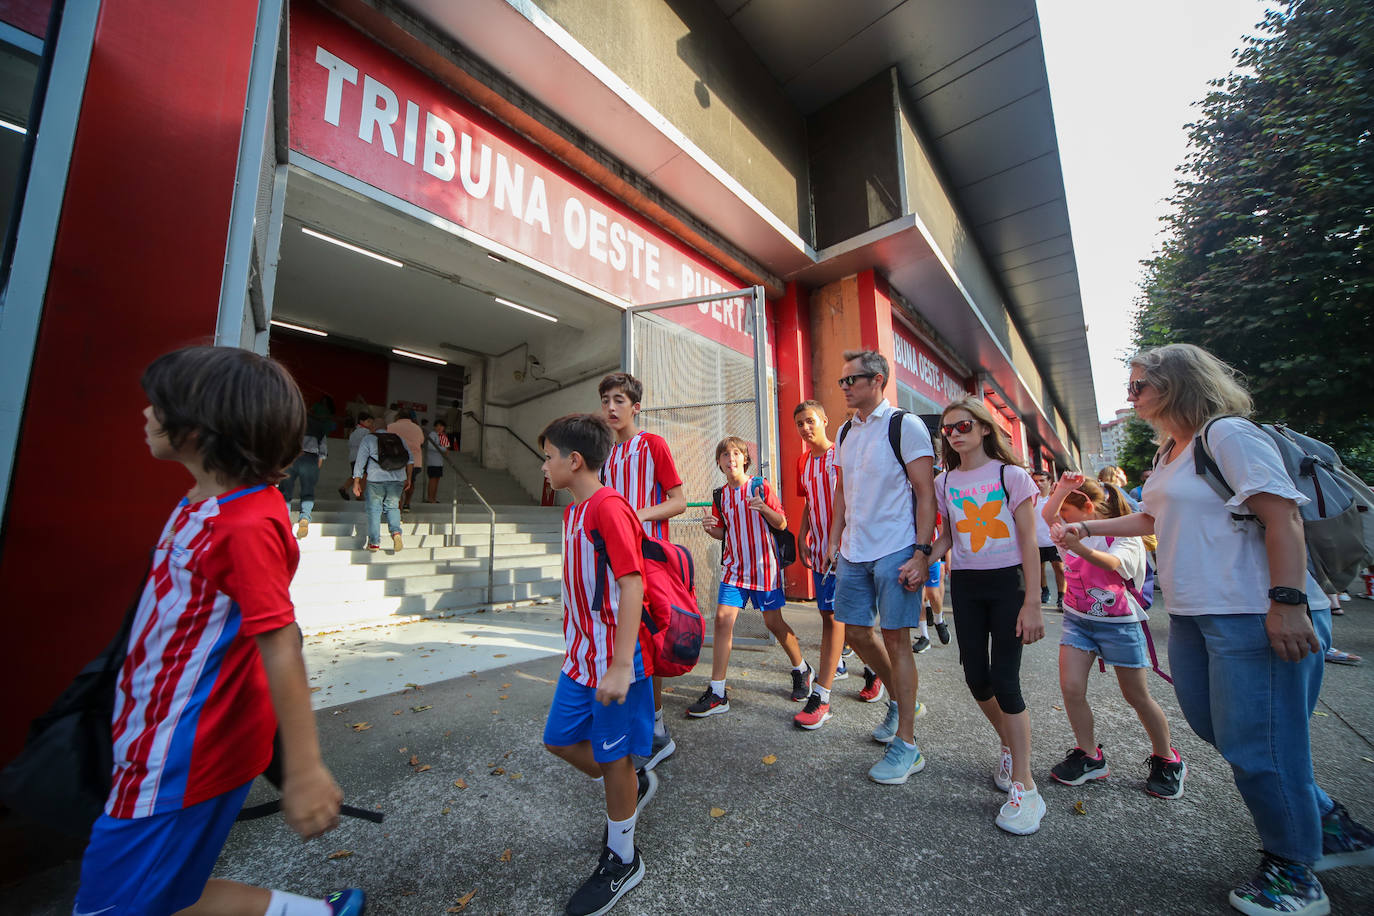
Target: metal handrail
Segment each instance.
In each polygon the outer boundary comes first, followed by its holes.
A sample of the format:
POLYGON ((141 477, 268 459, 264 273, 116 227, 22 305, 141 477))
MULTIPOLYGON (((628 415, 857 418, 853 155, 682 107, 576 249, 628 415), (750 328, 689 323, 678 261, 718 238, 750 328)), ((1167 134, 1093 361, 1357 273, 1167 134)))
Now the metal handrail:
POLYGON ((513 430, 506 425, 486 423, 471 411, 464 411, 463 416, 469 417, 482 428, 492 428, 505 431, 517 442, 523 446, 542 464, 545 459, 544 455, 526 442, 513 430))
MULTIPOLYGON (((459 469, 454 461, 445 452, 449 450, 438 448, 437 450, 441 458, 454 473, 457 478, 470 489, 489 514, 489 527, 487 577, 487 606, 494 608, 494 577, 496 513, 491 505, 484 497, 479 490, 459 469)), ((450 528, 445 537, 445 546, 456 546, 450 543, 450 537, 457 539, 456 531, 459 497, 459 487, 455 484, 453 491, 450 528)), ((435 448, 427 437, 424 442, 424 449, 435 448)))

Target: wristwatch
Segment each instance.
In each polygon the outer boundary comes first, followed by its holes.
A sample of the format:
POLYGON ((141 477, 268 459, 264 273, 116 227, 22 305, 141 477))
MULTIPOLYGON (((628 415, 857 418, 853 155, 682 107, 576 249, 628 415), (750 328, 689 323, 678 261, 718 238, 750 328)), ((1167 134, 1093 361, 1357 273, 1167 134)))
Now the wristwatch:
POLYGON ((1301 590, 1289 587, 1280 586, 1271 588, 1267 594, 1268 598, 1275 603, 1289 605, 1302 606, 1307 604, 1306 594, 1301 590))
POLYGON ((920 543, 914 545, 914 549, 923 553, 928 557, 932 554, 932 544, 918 544, 920 543))

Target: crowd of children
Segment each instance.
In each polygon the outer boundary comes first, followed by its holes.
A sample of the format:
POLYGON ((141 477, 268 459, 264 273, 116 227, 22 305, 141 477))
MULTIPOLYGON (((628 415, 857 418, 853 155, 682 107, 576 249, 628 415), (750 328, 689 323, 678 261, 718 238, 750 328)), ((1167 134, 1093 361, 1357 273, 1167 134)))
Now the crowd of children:
MULTIPOLYGON (((1151 744, 1145 790, 1160 798, 1180 798, 1188 768, 1171 743, 1168 718, 1149 693, 1145 588, 1151 537, 1122 488, 1069 473, 1039 486, 1013 456, 1004 435, 980 399, 965 397, 946 405, 939 422, 939 456, 923 423, 882 398, 889 364, 874 351, 850 351, 839 384, 854 415, 831 441, 823 405, 805 400, 792 413, 802 444, 795 491, 804 500, 799 557, 812 574, 822 633, 813 668, 785 617, 780 537, 790 523, 772 483, 753 474, 748 443, 727 435, 713 453, 723 478, 699 524, 722 548, 709 683, 685 714, 699 720, 729 712, 728 669, 734 621, 752 603, 789 661, 795 726, 814 732, 832 718, 832 684, 846 676, 846 641, 865 663, 862 700, 889 702, 874 739, 887 747, 868 777, 880 784, 901 785, 927 764, 915 741, 914 720, 922 716, 914 658, 930 647, 930 627, 943 645, 951 641, 942 603, 942 562, 946 557, 955 636, 968 689, 998 738, 993 784, 1007 796, 995 824, 1012 835, 1035 833, 1047 811, 1030 766, 1031 726, 1020 682, 1021 649, 1044 637, 1042 563, 1054 561, 1062 625, 1058 663, 1065 710, 1077 744, 1049 775, 1072 786, 1110 774, 1085 691, 1093 660, 1111 665, 1151 744)), ((337 825, 342 795, 321 759, 288 586, 300 555, 276 481, 299 459, 306 415, 298 388, 278 363, 241 350, 201 347, 176 351, 155 361, 144 375, 146 438, 152 456, 182 464, 194 482, 166 523, 136 616, 114 700, 114 786, 86 850, 75 914, 241 913, 262 916, 356 916, 364 907, 357 888, 317 900, 210 879, 211 869, 253 779, 266 767, 279 734, 285 821, 303 837, 318 836, 337 825)), ((542 738, 547 750, 602 786, 606 828, 596 868, 565 905, 572 916, 604 914, 643 879, 647 867, 635 839, 638 817, 658 789, 654 769, 677 751, 666 724, 648 629, 666 626, 646 602, 646 539, 668 539, 668 521, 686 511, 684 488, 667 441, 637 425, 644 393, 634 376, 614 372, 600 384, 601 411, 556 418, 539 437, 547 483, 573 496, 563 515, 564 659, 542 738)), ((1374 838, 1327 798, 1324 867, 1374 862, 1374 838)), ((1292 894, 1264 898, 1265 887, 1231 899, 1243 912, 1288 912, 1292 894)), ((1293 863, 1270 852, 1264 865, 1283 879, 1293 863)), ((400 470, 381 497, 393 501, 409 475, 400 470)), ((1153 509, 1161 483, 1144 494, 1153 509)), ((1163 382, 1139 372, 1141 386, 1163 382)))

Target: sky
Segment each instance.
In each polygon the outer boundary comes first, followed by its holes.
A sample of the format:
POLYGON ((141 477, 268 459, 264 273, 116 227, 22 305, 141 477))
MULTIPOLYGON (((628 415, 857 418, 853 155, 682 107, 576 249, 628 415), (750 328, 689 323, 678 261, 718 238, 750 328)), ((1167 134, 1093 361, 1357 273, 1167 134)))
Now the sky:
POLYGON ((1099 416, 1108 421, 1124 406, 1132 315, 1143 273, 1140 263, 1159 248, 1165 203, 1187 151, 1185 125, 1198 116, 1197 103, 1209 92, 1208 81, 1225 76, 1233 67, 1232 53, 1255 28, 1268 4, 1258 0, 1154 0, 1147 4, 1115 0, 1037 0, 1094 376, 1099 416))

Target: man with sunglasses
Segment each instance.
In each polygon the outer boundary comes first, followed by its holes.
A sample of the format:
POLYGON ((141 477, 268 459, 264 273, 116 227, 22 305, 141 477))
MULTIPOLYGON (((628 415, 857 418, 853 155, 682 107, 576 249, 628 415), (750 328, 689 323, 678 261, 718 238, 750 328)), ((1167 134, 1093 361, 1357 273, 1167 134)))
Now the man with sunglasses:
POLYGON ((904 413, 893 427, 894 408, 882 395, 890 371, 887 359, 874 350, 845 351, 840 387, 854 416, 839 433, 834 462, 837 477, 829 540, 829 561, 836 568, 835 620, 846 625, 849 644, 889 688, 888 714, 872 737, 889 748, 881 761, 869 770, 869 778, 883 784, 900 785, 926 765, 914 738, 914 719, 926 711, 917 700, 918 677, 910 645, 909 628, 919 626, 935 521, 934 456, 929 432, 917 416, 904 413))

